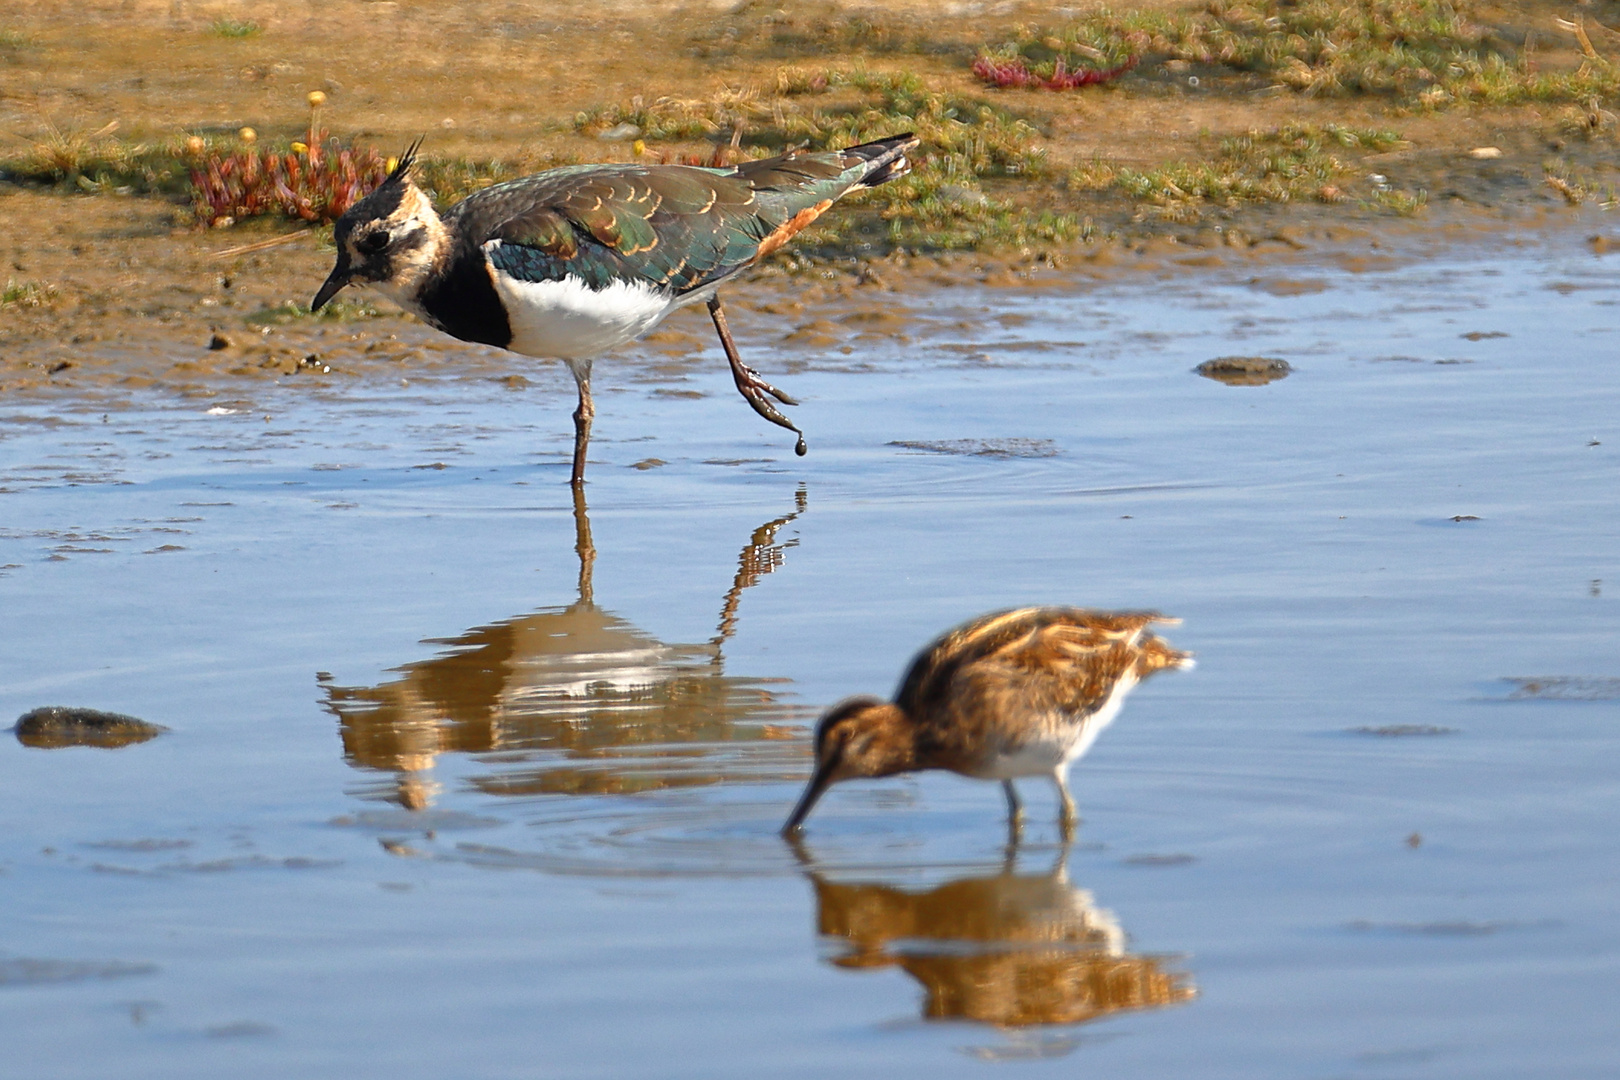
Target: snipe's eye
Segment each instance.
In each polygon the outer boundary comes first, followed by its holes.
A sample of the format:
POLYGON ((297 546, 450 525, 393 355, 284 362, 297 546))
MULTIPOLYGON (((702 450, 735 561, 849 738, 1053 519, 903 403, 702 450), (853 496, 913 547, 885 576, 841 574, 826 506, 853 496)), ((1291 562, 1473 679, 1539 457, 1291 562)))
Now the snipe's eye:
POLYGON ((377 230, 358 237, 355 241, 355 250, 367 255, 379 253, 388 245, 390 237, 386 230, 377 230))

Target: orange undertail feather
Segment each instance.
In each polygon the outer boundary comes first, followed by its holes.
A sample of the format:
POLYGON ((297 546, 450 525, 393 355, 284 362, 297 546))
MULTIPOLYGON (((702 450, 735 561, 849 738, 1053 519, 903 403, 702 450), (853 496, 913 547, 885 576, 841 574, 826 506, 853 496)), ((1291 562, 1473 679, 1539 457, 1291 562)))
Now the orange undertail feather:
POLYGON ((783 246, 797 234, 812 223, 832 205, 832 200, 823 200, 813 206, 799 212, 765 238, 760 244, 756 258, 763 259, 783 246))

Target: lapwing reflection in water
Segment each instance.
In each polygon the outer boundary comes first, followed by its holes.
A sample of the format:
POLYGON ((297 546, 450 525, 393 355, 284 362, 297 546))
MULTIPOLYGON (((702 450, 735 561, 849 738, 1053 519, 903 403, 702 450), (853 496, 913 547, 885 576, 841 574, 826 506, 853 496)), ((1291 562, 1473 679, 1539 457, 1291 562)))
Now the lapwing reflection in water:
POLYGON ((836 949, 829 962, 843 969, 900 968, 920 983, 925 992, 922 1014, 927 1019, 960 1019, 1013 1027, 1082 1023, 1124 1012, 1161 1008, 1191 1000, 1197 993, 1186 973, 1169 970, 1164 957, 1130 953, 1125 934, 1113 913, 1095 906, 1091 893, 1069 883, 1063 855, 1046 873, 1018 873, 1011 855, 998 872, 958 878, 927 889, 909 889, 888 881, 841 881, 816 868, 803 847, 797 848, 816 893, 818 933, 836 949))
POLYGON ((373 687, 326 686, 326 707, 340 719, 345 759, 356 767, 393 773, 390 782, 356 792, 416 810, 431 806, 440 789, 430 773, 439 754, 455 752, 477 755, 494 768, 471 779, 473 787, 495 795, 614 794, 738 781, 783 782, 803 776, 803 723, 811 711, 782 700, 781 681, 726 676, 721 648, 735 630, 742 592, 779 567, 796 541, 778 536, 807 506, 801 487, 793 510, 758 527, 742 550, 732 586, 723 598, 714 638, 702 644, 665 644, 595 603, 592 579, 596 553, 582 491, 573 494, 579 577, 577 601, 472 629, 454 638, 427 642, 445 648, 433 659, 403 665, 398 678, 373 687))

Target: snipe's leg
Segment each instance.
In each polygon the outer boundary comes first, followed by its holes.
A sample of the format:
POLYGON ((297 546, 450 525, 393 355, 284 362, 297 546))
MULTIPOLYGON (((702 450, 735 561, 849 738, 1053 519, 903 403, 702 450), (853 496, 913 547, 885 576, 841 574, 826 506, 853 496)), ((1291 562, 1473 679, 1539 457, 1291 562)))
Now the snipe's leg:
POLYGON ((571 478, 570 483, 576 487, 583 484, 587 450, 594 414, 594 406, 589 387, 589 366, 573 369, 579 392, 579 404, 573 415, 575 427, 575 440, 571 478))
POLYGON ((735 346, 718 295, 710 298, 707 306, 731 368, 737 389, 760 416, 799 435, 794 452, 801 457, 807 453, 807 446, 802 432, 766 399, 767 394, 786 405, 798 405, 797 401, 765 381, 752 369, 742 363, 735 346))
POLYGON ((1061 805, 1060 826, 1064 841, 1072 841, 1079 819, 1075 803, 1068 789, 1065 769, 1061 767, 1053 774, 1061 805))
POLYGON ((1008 779, 1003 781, 1003 785, 1008 807, 1009 845, 1016 845, 1021 838, 1022 826, 1024 818, 1023 808, 1012 780, 1008 779))

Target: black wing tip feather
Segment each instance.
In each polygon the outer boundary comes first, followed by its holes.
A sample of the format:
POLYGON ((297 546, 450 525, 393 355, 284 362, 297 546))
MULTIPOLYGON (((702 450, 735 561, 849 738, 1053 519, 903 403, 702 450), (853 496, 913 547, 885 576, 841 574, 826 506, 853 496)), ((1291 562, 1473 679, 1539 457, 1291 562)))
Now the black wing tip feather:
POLYGON ((869 163, 868 171, 856 184, 862 187, 874 187, 887 181, 907 174, 910 170, 910 163, 905 154, 919 144, 918 138, 910 132, 845 148, 842 153, 869 163))

